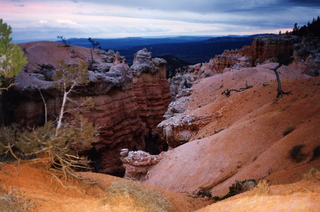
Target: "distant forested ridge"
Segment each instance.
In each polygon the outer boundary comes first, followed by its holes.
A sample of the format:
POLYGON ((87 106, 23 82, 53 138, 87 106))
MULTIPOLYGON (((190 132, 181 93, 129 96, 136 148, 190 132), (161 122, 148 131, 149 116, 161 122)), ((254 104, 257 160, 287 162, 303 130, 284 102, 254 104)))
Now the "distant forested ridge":
POLYGON ((291 34, 301 36, 313 36, 320 37, 320 17, 318 16, 317 18, 313 18, 313 21, 310 23, 309 21, 308 24, 301 27, 299 27, 297 23, 294 24, 293 31, 292 30, 291 34))
MULTIPOLYGON (((245 45, 251 45, 253 38, 259 35, 252 35, 248 36, 231 36, 217 37, 199 36, 201 37, 193 36, 187 36, 163 38, 143 38, 139 37, 111 39, 93 39, 100 43, 100 47, 104 50, 110 49, 120 52, 121 56, 125 56, 129 64, 131 64, 136 52, 144 48, 151 52, 153 57, 161 57, 170 55, 191 64, 206 62, 217 55, 222 54, 225 49, 237 49, 241 48, 245 45)), ((67 40, 67 42, 72 45, 87 47, 90 47, 90 44, 86 38, 72 38, 67 40)))

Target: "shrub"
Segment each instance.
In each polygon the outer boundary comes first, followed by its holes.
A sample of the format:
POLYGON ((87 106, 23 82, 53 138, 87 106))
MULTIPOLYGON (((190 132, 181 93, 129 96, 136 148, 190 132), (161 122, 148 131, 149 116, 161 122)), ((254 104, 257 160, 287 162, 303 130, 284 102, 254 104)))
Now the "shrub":
POLYGON ((78 153, 90 148, 92 143, 97 137, 97 131, 93 124, 82 118, 81 117, 79 123, 74 125, 68 124, 64 124, 59 130, 57 136, 55 130, 56 126, 51 121, 46 123, 44 126, 33 129, 20 129, 14 126, 8 127, 4 127, 0 129, 0 145, 3 153, 7 153, 10 151, 16 159, 20 160, 21 157, 25 158, 44 157, 51 165, 53 167, 57 169, 71 174, 73 169, 89 169, 89 162, 86 158, 78 156, 78 153), (15 151, 11 148, 14 147, 15 151))
POLYGON ((141 183, 135 182, 126 181, 122 180, 122 181, 113 181, 106 191, 106 195, 103 200, 103 203, 111 206, 116 206, 116 204, 119 204, 119 199, 122 202, 126 203, 134 208, 138 211, 157 212, 167 212, 174 211, 173 207, 169 200, 159 192, 153 189, 149 189, 144 187, 141 183))
POLYGON ((302 154, 302 148, 306 145, 302 144, 301 144, 294 146, 289 152, 289 154, 292 160, 293 160, 298 163, 304 160, 306 156, 303 152, 302 154))
POLYGON ((254 190, 257 196, 258 195, 270 195, 271 193, 271 191, 267 181, 265 180, 261 181, 260 181, 254 189, 254 190))
POLYGON ((16 211, 22 212, 26 212, 33 208, 35 206, 29 202, 29 200, 19 195, 17 191, 13 189, 12 189, 7 193, 1 189, 0 190, 0 211, 11 212, 18 212, 16 211))
MULTIPOLYGON (((248 180, 240 181, 236 181, 229 187, 229 191, 228 194, 219 199, 222 200, 230 197, 253 189, 257 184, 256 180, 252 179, 246 179, 248 180)), ((216 199, 215 196, 214 198, 216 199)))

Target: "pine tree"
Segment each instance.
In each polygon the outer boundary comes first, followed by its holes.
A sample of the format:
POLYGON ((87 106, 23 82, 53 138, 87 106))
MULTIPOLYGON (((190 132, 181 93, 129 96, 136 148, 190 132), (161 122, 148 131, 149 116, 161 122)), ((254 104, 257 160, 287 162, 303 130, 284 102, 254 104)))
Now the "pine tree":
MULTIPOLYGON (((27 62, 27 60, 24 56, 24 53, 17 44, 10 44, 11 40, 13 39, 9 37, 12 32, 12 28, 5 23, 4 24, 2 19, 0 19, 0 87, 2 87, 5 81, 8 79, 18 75, 20 71, 27 62)), ((5 88, 0 88, 1 90, 5 88)))

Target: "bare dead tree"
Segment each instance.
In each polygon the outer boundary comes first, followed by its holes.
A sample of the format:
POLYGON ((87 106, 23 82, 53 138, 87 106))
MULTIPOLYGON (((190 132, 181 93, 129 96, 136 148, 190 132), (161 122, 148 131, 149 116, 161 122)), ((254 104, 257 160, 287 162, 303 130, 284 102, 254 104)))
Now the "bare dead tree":
POLYGON ((283 65, 287 65, 291 63, 293 59, 288 55, 284 53, 279 53, 277 56, 277 62, 279 63, 273 70, 276 76, 276 78, 278 85, 277 90, 277 94, 276 98, 282 97, 284 95, 289 95, 293 93, 289 92, 284 92, 282 89, 282 87, 279 74, 277 70, 283 65))
POLYGON ((91 38, 89 36, 88 40, 91 44, 91 48, 90 52, 91 56, 90 67, 88 68, 92 69, 93 63, 95 63, 93 56, 93 52, 92 52, 95 48, 96 47, 100 45, 100 43, 95 41, 91 38))
POLYGON ((282 87, 279 74, 277 70, 283 65, 279 63, 279 65, 278 65, 273 69, 272 69, 274 72, 275 73, 278 86, 277 89, 277 94, 276 98, 282 97, 284 95, 289 95, 293 93, 289 92, 284 92, 282 89, 282 87))
POLYGON ((70 46, 67 41, 63 36, 57 36, 57 38, 61 39, 61 40, 64 45, 64 47, 70 47, 70 46))

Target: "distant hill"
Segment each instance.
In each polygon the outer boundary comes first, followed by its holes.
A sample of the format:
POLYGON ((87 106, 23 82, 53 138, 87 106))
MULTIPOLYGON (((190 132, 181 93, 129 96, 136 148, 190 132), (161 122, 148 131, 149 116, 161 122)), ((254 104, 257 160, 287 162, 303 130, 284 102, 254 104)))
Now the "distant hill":
POLYGON ((159 57, 165 55, 171 55, 189 63, 194 64, 198 63, 207 62, 216 55, 221 54, 226 49, 236 49, 241 48, 245 45, 251 45, 252 41, 255 36, 248 36, 244 37, 221 37, 211 38, 206 40, 190 42, 180 43, 168 43, 148 45, 139 46, 135 46, 128 49, 119 49, 120 54, 126 57, 129 62, 133 60, 133 53, 134 53, 143 48, 147 48, 151 52, 154 57, 159 57))
MULTIPOLYGON (((170 43, 183 43, 201 41, 206 40, 212 38, 212 36, 180 36, 176 37, 154 38, 133 37, 121 38, 107 39, 103 39, 93 38, 94 41, 99 42, 102 49, 113 49, 111 50, 127 49, 136 46, 141 46, 157 44, 170 43)), ((72 45, 82 46, 85 47, 91 47, 91 43, 89 42, 87 38, 69 38, 71 39, 67 39, 67 42, 72 45)))
MULTIPOLYGON (((114 39, 93 39, 94 41, 99 42, 102 49, 111 49, 117 51, 119 51, 122 56, 125 56, 129 64, 132 63, 135 53, 141 49, 146 48, 150 51, 154 57, 161 57, 165 55, 170 55, 191 64, 194 64, 203 62, 207 62, 216 55, 221 54, 226 49, 237 49, 242 47, 245 45, 251 45, 253 38, 260 35, 240 36, 233 35, 235 36, 213 37, 199 36, 186 36, 163 38, 150 38, 134 37, 114 39)), ((72 38, 67 40, 68 44, 79 46, 90 47, 90 42, 85 38, 72 38)))

